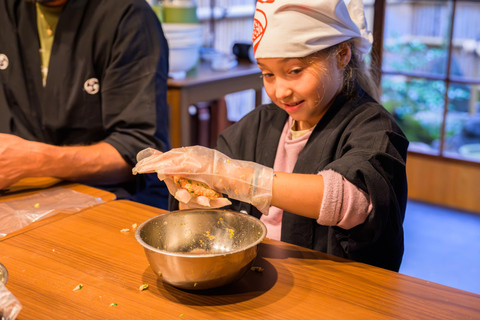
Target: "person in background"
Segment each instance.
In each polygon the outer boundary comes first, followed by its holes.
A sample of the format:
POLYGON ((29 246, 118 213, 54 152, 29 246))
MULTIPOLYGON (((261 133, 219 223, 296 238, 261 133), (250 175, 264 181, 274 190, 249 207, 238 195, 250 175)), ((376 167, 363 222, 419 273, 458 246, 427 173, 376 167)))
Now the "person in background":
POLYGON ((378 102, 378 91, 362 58, 371 46, 371 36, 366 27, 362 0, 351 0, 347 6, 343 0, 280 0, 258 1, 256 9, 253 36, 255 57, 263 75, 265 89, 273 103, 258 107, 219 135, 217 150, 197 146, 172 150, 166 153, 154 153, 139 162, 133 170, 140 172, 157 172, 160 178, 166 180, 171 192, 181 200, 180 208, 199 207, 195 200, 182 199, 177 189, 170 186, 171 176, 179 176, 205 183, 213 189, 234 199, 231 209, 253 215, 261 219, 267 227, 267 237, 279 240, 388 269, 398 271, 401 264, 404 249, 403 224, 407 198, 406 161, 408 141, 392 117, 378 102))
POLYGON ((0 139, 0 189, 4 189, 25 177, 52 177, 89 184, 114 192, 118 198, 126 198, 165 208, 168 206, 168 189, 153 174, 135 178, 131 173, 138 152, 149 146, 166 152, 169 148, 167 125, 166 97, 168 66, 168 46, 158 19, 145 0, 0 0, 0 139))

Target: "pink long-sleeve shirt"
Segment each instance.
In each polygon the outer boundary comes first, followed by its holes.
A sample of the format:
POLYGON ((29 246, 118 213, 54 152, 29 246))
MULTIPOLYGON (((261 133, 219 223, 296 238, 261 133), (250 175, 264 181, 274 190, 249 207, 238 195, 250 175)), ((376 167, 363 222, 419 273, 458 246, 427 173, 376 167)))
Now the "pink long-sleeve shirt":
MULTIPOLYGON (((364 222, 372 209, 372 205, 369 195, 364 192, 348 181, 340 174, 332 170, 327 170, 317 173, 321 174, 324 180, 324 194, 317 221, 320 225, 337 226, 345 229, 349 229, 364 222)), ((292 130, 293 120, 290 116, 284 127, 279 143, 273 169, 277 172, 285 172, 292 173, 299 154, 304 147, 310 136, 313 129, 303 132, 296 132, 292 130)), ((281 236, 281 227, 283 214, 283 210, 271 205, 268 216, 262 215, 261 220, 267 226, 267 237, 273 239, 280 240, 281 236)))

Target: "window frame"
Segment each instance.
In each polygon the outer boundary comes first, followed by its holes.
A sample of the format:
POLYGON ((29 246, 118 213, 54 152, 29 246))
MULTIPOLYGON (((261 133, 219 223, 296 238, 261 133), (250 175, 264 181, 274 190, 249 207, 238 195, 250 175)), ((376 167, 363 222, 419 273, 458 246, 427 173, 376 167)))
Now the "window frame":
MULTIPOLYGON (((374 5, 373 28, 373 41, 371 54, 373 77, 377 85, 381 88, 382 75, 400 75, 418 79, 441 81, 445 83, 444 103, 440 136, 440 146, 438 155, 429 154, 418 151, 409 151, 407 152, 430 157, 457 162, 465 162, 480 166, 480 162, 448 156, 445 156, 445 149, 444 151, 446 125, 449 100, 448 95, 451 84, 457 84, 480 85, 480 79, 460 79, 451 75, 451 69, 453 46, 453 41, 457 4, 463 0, 449 0, 452 2, 452 10, 449 22, 451 26, 448 36, 448 54, 446 75, 442 76, 428 75, 412 72, 390 71, 384 71, 382 67, 383 59, 384 35, 387 0, 375 0, 374 5)), ((464 0, 466 3, 472 0, 464 0)))

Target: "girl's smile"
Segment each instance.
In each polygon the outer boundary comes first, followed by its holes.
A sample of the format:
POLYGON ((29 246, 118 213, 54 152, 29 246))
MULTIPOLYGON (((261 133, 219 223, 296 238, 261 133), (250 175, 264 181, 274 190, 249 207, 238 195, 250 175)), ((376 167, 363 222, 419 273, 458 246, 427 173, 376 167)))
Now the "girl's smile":
POLYGON ((290 103, 284 103, 284 108, 289 114, 297 111, 301 108, 305 101, 302 100, 302 101, 290 103))

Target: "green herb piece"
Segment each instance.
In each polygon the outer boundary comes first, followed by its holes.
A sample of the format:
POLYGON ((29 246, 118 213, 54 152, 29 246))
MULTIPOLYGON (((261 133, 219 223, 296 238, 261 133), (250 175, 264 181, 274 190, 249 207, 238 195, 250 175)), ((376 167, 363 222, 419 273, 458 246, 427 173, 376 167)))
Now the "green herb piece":
POLYGON ((80 284, 76 286, 73 290, 74 291, 81 290, 83 288, 83 284, 80 284))
POLYGON ((149 286, 147 285, 149 284, 142 284, 139 288, 140 292, 141 291, 147 290, 149 286))
POLYGON ((111 303, 110 306, 113 307, 117 306, 117 303, 111 303))

